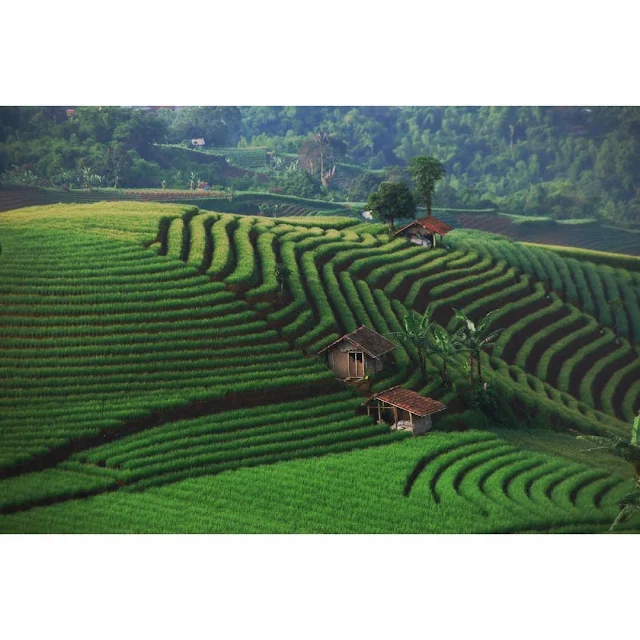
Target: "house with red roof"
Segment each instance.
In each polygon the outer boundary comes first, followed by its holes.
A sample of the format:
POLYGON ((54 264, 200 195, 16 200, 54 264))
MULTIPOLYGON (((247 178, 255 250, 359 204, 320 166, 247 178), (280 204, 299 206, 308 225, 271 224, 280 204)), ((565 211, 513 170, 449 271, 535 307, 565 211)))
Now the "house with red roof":
POLYGON ((422 396, 414 391, 399 386, 395 386, 372 396, 362 404, 367 407, 368 415, 376 415, 379 423, 390 414, 392 422, 391 430, 409 430, 415 435, 427 433, 431 429, 432 423, 432 415, 444 410, 446 406, 438 401, 428 397, 422 396))
POLYGON ((402 235, 408 238, 411 243, 428 248, 436 247, 437 236, 441 237, 454 229, 433 216, 425 216, 406 225, 397 231, 395 235, 402 235))

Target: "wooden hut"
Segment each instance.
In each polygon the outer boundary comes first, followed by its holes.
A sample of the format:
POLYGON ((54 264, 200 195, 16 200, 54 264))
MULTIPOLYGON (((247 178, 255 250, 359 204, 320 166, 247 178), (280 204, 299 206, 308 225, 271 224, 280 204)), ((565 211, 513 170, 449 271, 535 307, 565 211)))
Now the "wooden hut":
POLYGON ((327 353, 328 359, 328 365, 337 377, 344 379, 361 379, 383 369, 385 364, 387 354, 396 348, 395 344, 373 330, 365 326, 360 326, 357 330, 343 336, 320 351, 318 355, 327 353))
POLYGON ((443 236, 447 233, 453 230, 453 228, 432 216, 427 216, 412 222, 398 230, 395 235, 403 235, 409 239, 411 243, 428 248, 435 247, 437 236, 443 236))
POLYGON ((422 396, 411 390, 396 386, 370 397, 362 406, 367 406, 368 415, 377 415, 378 422, 382 422, 383 412, 390 410, 393 417, 391 430, 409 430, 415 435, 427 433, 431 429, 432 423, 431 415, 447 408, 437 400, 422 396))

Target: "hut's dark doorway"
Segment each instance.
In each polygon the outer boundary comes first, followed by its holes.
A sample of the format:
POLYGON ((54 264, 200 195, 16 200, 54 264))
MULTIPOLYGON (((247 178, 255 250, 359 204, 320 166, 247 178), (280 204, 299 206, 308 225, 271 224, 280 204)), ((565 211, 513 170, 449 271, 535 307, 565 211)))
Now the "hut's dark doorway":
POLYGON ((353 377, 357 378, 365 376, 364 355, 362 352, 349 352, 349 358, 348 371, 349 377, 353 377))

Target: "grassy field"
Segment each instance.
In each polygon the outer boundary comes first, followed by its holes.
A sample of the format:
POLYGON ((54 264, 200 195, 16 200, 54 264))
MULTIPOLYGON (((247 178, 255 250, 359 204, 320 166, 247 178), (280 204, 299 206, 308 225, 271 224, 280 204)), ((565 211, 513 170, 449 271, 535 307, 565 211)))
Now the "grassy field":
MULTIPOLYGON (((119 491, 87 499, 70 501, 3 517, 3 531, 17 533, 35 531, 51 532, 176 533, 370 533, 593 532, 606 530, 616 514, 616 499, 628 489, 626 478, 561 458, 519 450, 497 435, 471 431, 463 433, 436 433, 394 444, 319 458, 296 460, 180 481, 135 492, 119 491)), ((629 524, 619 531, 637 531, 629 524)))
POLYGON ((357 218, 316 216, 273 218, 205 211, 182 204, 100 203, 26 208, 0 216, 0 379, 0 531, 430 532, 547 531, 605 531, 616 513, 616 500, 627 488, 624 464, 583 452, 574 445, 576 432, 628 435, 631 417, 640 406, 640 281, 635 271, 515 243, 477 232, 457 230, 446 236, 450 248, 428 251, 388 238, 384 226, 359 222, 357 218), (382 333, 397 331, 408 308, 421 312, 431 301, 438 323, 450 325, 455 307, 477 317, 497 309, 492 325, 504 329, 496 349, 482 361, 491 385, 512 404, 520 420, 505 431, 460 402, 465 376, 462 356, 453 389, 439 385, 439 358, 430 358, 428 383, 419 381, 415 352, 396 348, 391 366, 358 390, 337 382, 315 353, 341 335, 364 323, 382 333), (412 439, 374 423, 359 408, 366 390, 379 390, 401 383, 449 404, 428 437, 412 439), (279 297, 273 268, 279 260, 289 268, 284 294, 279 297), (606 304, 617 296, 625 302, 621 308, 606 304))

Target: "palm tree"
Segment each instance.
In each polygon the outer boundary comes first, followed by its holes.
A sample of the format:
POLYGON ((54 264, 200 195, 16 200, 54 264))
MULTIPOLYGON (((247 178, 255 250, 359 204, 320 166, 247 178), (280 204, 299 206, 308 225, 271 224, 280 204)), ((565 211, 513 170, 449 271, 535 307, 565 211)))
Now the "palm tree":
POLYGON ((474 361, 477 362, 477 369, 479 381, 482 382, 481 356, 483 351, 493 346, 502 330, 500 328, 489 333, 489 323, 491 316, 494 312, 490 312, 476 325, 467 315, 460 311, 454 310, 456 319, 462 321, 462 325, 454 335, 453 340, 461 346, 459 350, 469 352, 469 382, 473 382, 473 369, 474 361))
POLYGON ((429 304, 422 317, 414 311, 412 311, 403 317, 403 331, 387 334, 398 339, 407 346, 413 347, 417 354, 421 373, 426 382, 427 372, 426 368, 427 358, 432 349, 433 341, 432 333, 433 329, 431 317, 432 312, 429 304))
POLYGON ((633 491, 622 498, 619 503, 620 511, 611 526, 610 531, 614 529, 619 523, 627 521, 635 512, 640 512, 640 444, 638 440, 640 435, 640 409, 633 422, 630 442, 618 437, 583 435, 577 437, 579 439, 596 443, 598 446, 587 451, 605 450, 616 456, 629 462, 632 466, 635 474, 634 481, 635 486, 633 491))

